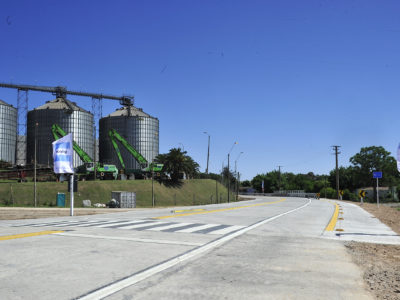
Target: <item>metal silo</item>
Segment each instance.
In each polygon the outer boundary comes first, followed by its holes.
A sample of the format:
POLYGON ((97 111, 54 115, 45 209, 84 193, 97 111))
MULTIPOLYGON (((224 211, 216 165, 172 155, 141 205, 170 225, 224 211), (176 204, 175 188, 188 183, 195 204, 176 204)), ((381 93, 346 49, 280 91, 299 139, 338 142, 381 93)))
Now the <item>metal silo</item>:
MULTIPOLYGON (((34 160, 35 134, 36 130, 37 148, 37 163, 45 165, 53 165, 52 150, 52 143, 54 139, 51 129, 52 124, 57 124, 67 133, 73 133, 73 139, 87 154, 93 158, 94 151, 93 122, 93 115, 89 112, 79 107, 75 103, 63 98, 59 98, 47 102, 43 105, 28 112, 27 123, 27 163, 32 163, 34 160)), ((84 164, 78 155, 74 151, 74 167, 84 164)))
MULTIPOLYGON (((100 119, 99 129, 99 143, 100 161, 104 163, 114 164, 121 168, 121 165, 110 140, 108 133, 110 129, 114 129, 124 138, 141 154, 146 158, 149 163, 159 154, 159 120, 146 113, 141 109, 133 106, 126 106, 117 110, 106 117, 100 119)), ((138 170, 142 168, 136 160, 123 146, 119 144, 119 148, 127 170, 138 170)))
POLYGON ((1 100, 0 101, 0 160, 10 163, 14 164, 15 162, 16 147, 17 129, 17 109, 12 106, 1 100))

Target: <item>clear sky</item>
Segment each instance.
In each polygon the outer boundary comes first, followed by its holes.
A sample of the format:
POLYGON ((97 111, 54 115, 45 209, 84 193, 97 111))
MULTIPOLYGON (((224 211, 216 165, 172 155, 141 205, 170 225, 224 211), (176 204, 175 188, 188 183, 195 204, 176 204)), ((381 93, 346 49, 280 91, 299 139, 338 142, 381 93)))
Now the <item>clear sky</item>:
MULTIPOLYGON (((238 142, 231 152, 231 166, 240 152, 244 152, 237 164, 243 179, 250 179, 257 174, 273 170, 280 164, 285 172, 326 174, 335 167, 332 145, 341 145, 340 165, 349 165, 349 159, 364 146, 383 146, 394 154, 400 139, 400 1, 345 0, 341 1, 220 1, 169 1, 31 1, 5 0, 0 2, 0 82, 54 86, 63 85, 70 89, 119 95, 134 94, 136 105, 160 120, 160 152, 164 153, 173 147, 183 147, 205 170, 207 151, 207 132, 211 134, 210 172, 219 172, 234 142, 238 142)), ((29 110, 54 98, 51 94, 30 92, 29 110)), ((0 98, 16 106, 16 90, 0 89, 0 98)), ((70 96, 69 98, 90 111, 91 99, 70 96)), ((107 115, 119 106, 117 102, 104 101, 103 114, 107 115)))

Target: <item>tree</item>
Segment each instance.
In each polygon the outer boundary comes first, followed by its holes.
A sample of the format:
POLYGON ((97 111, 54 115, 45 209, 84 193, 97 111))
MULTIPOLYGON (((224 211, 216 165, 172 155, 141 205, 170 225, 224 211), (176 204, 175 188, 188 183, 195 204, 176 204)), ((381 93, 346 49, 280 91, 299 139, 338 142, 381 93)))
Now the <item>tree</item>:
POLYGON ((397 170, 396 161, 394 157, 390 156, 390 152, 386 151, 383 147, 379 146, 373 146, 361 148, 360 152, 350 158, 350 162, 353 164, 353 171, 355 182, 358 187, 369 186, 374 185, 374 181, 371 174, 375 171, 379 171, 383 172, 383 178, 379 181, 384 185, 391 186, 395 185, 399 178, 399 175, 397 170))
POLYGON ((164 164, 163 171, 169 174, 173 182, 178 182, 182 178, 182 174, 185 173, 187 177, 194 177, 199 171, 199 164, 194 161, 190 156, 186 155, 187 151, 183 151, 179 148, 172 148, 168 153, 164 154, 160 154, 155 158, 155 162, 164 164))
POLYGON ((239 184, 243 187, 251 187, 251 182, 249 180, 245 180, 243 181, 239 184))

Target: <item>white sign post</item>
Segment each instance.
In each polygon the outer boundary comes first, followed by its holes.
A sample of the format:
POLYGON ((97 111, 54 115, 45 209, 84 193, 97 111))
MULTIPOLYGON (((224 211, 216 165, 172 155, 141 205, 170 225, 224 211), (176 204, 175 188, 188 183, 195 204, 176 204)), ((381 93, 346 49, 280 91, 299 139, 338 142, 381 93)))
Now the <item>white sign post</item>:
POLYGON ((59 139, 52 143, 53 147, 54 171, 57 174, 71 174, 70 189, 70 216, 74 215, 73 207, 74 208, 74 179, 73 156, 73 139, 72 134, 69 134, 64 137, 59 139))
POLYGON ((382 178, 382 172, 381 172, 375 171, 377 172, 373 172, 373 178, 376 178, 376 183, 377 185, 376 184, 377 196, 377 206, 379 209, 379 178, 382 178))

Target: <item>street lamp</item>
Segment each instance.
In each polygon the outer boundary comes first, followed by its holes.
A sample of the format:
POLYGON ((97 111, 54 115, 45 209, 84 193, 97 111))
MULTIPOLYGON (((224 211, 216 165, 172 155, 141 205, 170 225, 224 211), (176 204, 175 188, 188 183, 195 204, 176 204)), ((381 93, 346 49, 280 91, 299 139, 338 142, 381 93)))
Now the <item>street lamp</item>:
POLYGON ((240 157, 244 152, 240 152, 235 161, 235 168, 236 184, 236 194, 237 196, 235 197, 238 197, 239 180, 239 176, 237 170, 237 161, 238 161, 240 157))
POLYGON ((207 135, 208 135, 208 148, 207 157, 207 161, 206 174, 208 174, 209 164, 209 160, 210 144, 210 134, 209 136, 208 132, 202 132, 207 135))
POLYGON ((37 123, 35 123, 35 135, 34 152, 34 206, 37 207, 37 184, 36 186, 37 178, 36 170, 37 168, 37 129, 39 124, 37 123))
POLYGON ((152 146, 152 161, 151 165, 152 177, 152 206, 154 209, 155 205, 154 190, 154 144, 158 135, 157 131, 154 135, 152 146))
POLYGON ((228 153, 228 204, 230 201, 230 177, 229 179, 230 171, 230 154, 234 147, 237 143, 238 142, 234 142, 234 143, 231 148, 229 152, 228 153))

